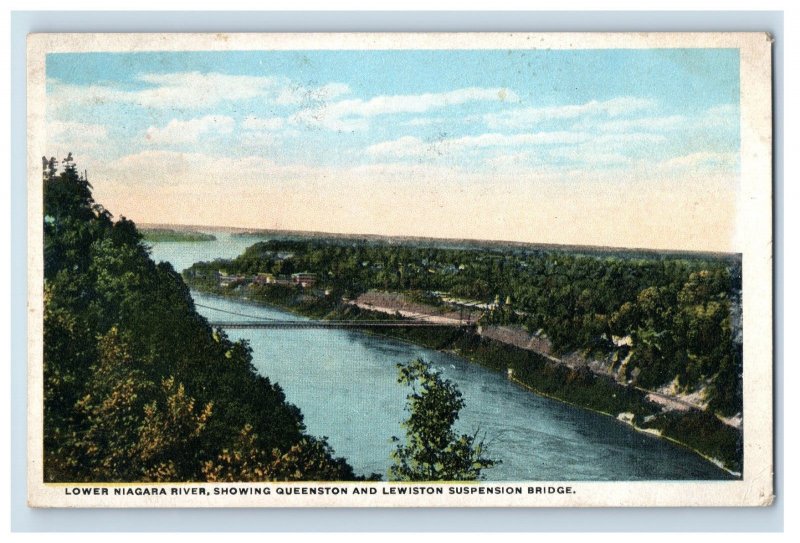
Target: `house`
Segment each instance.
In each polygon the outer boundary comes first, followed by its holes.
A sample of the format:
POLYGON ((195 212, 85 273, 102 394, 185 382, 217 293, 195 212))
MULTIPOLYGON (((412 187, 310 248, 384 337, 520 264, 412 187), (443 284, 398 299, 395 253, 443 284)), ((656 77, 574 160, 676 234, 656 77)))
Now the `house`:
POLYGON ((316 274, 305 272, 300 273, 295 273, 291 276, 293 284, 299 285, 303 288, 309 288, 314 286, 317 280, 316 274))
POLYGON ((261 272, 253 276, 253 283, 259 285, 273 284, 276 283, 276 277, 270 273, 261 272))
POLYGON ((218 272, 218 283, 220 287, 228 287, 232 286, 246 282, 245 276, 241 275, 230 275, 226 273, 223 269, 218 272))

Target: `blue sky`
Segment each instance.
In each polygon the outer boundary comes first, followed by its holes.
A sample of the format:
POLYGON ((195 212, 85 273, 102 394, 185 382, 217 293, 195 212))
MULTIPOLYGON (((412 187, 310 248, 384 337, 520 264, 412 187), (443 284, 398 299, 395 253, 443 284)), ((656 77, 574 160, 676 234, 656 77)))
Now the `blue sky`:
POLYGON ((279 51, 50 54, 47 58, 48 154, 75 153, 79 163, 91 170, 98 197, 108 196, 109 207, 141 221, 408 234, 639 246, 648 243, 647 235, 632 236, 611 223, 561 229, 563 240, 542 228, 579 220, 587 205, 609 213, 623 198, 644 217, 650 208, 674 204, 677 215, 662 220, 684 224, 661 240, 652 235, 648 246, 730 249, 739 167, 739 56, 735 49, 561 50, 513 50, 407 51, 279 51), (426 192, 439 199, 438 209, 481 211, 481 193, 506 198, 507 208, 497 207, 486 223, 472 229, 430 217, 438 207, 415 203, 426 192), (692 229, 710 227, 696 219, 716 207, 717 231, 708 247, 688 239, 692 229), (392 202, 409 209, 416 224, 401 226, 403 216, 380 211, 392 202), (692 217, 682 217, 679 206, 693 204, 692 217), (214 198, 219 209, 209 210, 201 195, 214 198), (541 212, 531 216, 532 193, 541 212), (383 202, 388 190, 394 198, 383 202))

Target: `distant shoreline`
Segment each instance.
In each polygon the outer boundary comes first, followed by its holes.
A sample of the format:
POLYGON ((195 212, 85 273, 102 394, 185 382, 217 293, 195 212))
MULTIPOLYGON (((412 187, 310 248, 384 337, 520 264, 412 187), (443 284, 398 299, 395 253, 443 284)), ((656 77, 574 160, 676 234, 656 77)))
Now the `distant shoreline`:
POLYGON ((145 241, 152 242, 203 242, 214 241, 217 239, 215 235, 205 232, 190 230, 177 230, 165 228, 153 228, 141 227, 140 230, 145 241))
POLYGON ((444 238, 421 236, 405 236, 362 233, 349 233, 279 229, 269 229, 222 226, 172 224, 164 223, 141 223, 136 225, 141 231, 154 230, 172 230, 178 232, 208 232, 225 233, 240 237, 283 237, 304 239, 321 237, 348 240, 364 240, 378 243, 428 245, 439 247, 451 245, 458 247, 489 248, 512 247, 533 250, 584 252, 593 254, 620 253, 635 256, 641 255, 652 256, 665 255, 698 258, 732 259, 741 261, 742 254, 737 252, 707 251, 700 251, 688 249, 670 249, 630 247, 602 246, 532 242, 505 240, 458 238, 444 238))

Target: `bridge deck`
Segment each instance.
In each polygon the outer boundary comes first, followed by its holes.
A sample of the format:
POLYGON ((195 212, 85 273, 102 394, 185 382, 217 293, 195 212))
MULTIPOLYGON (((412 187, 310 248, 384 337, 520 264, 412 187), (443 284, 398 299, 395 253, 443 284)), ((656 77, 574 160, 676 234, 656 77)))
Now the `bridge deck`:
POLYGON ((231 329, 273 329, 277 328, 288 329, 333 328, 364 328, 409 327, 466 327, 473 326, 473 324, 464 322, 443 323, 439 322, 413 321, 323 321, 316 320, 302 321, 287 320, 283 321, 275 320, 273 321, 213 321, 209 323, 212 327, 231 329))

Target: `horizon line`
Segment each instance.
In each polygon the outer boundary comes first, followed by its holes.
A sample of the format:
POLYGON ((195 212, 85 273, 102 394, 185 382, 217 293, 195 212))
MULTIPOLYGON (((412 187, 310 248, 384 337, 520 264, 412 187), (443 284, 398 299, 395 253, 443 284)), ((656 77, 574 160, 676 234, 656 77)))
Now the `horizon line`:
POLYGON ((710 250, 674 249, 580 244, 570 244, 494 239, 456 238, 424 236, 333 232, 309 230, 274 229, 266 228, 212 225, 134 222, 137 227, 144 230, 160 228, 173 228, 218 231, 243 234, 250 233, 258 235, 271 233, 326 237, 353 238, 366 238, 390 240, 457 242, 475 244, 499 244, 548 248, 564 250, 589 250, 609 252, 616 251, 674 254, 688 254, 696 256, 737 257, 741 259, 743 253, 710 250))

